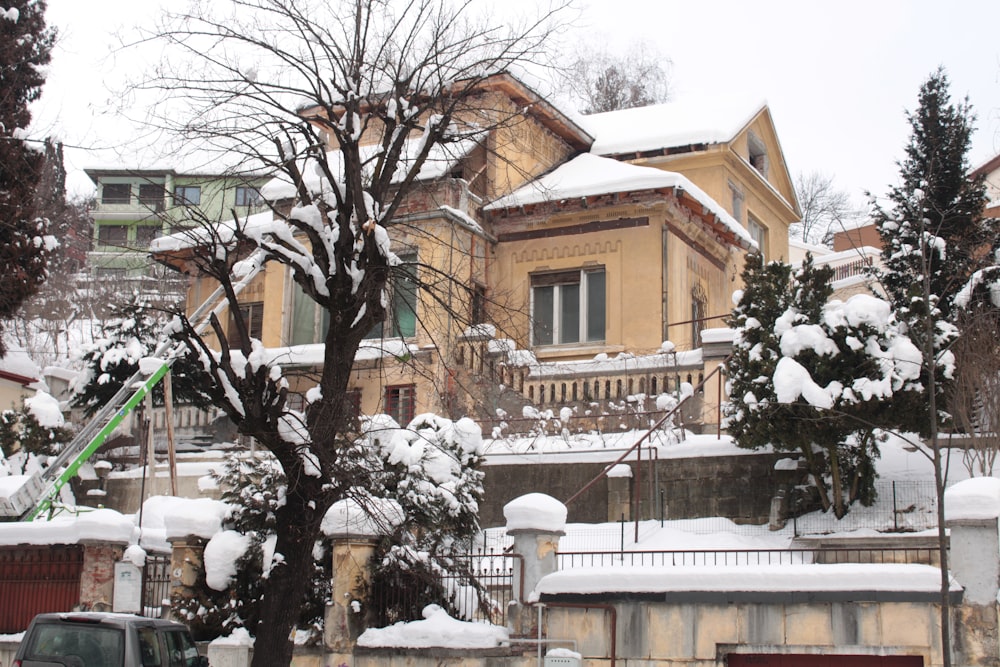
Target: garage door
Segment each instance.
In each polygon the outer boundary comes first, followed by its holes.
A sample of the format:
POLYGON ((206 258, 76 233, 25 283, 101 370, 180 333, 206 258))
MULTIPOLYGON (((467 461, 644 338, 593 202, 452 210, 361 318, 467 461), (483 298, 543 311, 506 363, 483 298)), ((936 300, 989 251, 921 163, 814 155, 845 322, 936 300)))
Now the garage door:
POLYGON ((77 545, 67 546, 24 547, 0 547, 0 633, 15 633, 26 629, 35 614, 44 612, 70 611, 80 601, 80 579, 83 562, 83 549, 77 545))
POLYGON ((923 667, 923 656, 896 655, 892 656, 864 655, 800 654, 738 654, 734 653, 727 656, 728 667, 923 667))

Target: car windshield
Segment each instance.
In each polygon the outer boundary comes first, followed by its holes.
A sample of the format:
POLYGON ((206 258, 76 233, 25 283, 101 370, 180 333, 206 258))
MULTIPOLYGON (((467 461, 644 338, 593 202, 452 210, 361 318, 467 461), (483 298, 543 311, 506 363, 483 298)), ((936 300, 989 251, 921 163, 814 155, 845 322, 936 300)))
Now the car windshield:
POLYGON ((60 658, 59 662, 71 667, 121 667, 123 663, 123 652, 124 636, 122 630, 97 625, 58 623, 41 623, 36 625, 32 636, 32 641, 24 657, 29 660, 41 660, 45 658, 60 658))

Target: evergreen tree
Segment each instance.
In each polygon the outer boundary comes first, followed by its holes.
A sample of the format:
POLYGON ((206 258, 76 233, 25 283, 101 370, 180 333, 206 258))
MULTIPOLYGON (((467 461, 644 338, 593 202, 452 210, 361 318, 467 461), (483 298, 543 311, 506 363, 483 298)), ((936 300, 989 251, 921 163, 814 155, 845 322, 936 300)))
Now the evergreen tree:
MULTIPOLYGON (((43 169, 44 154, 25 142, 25 132, 31 120, 29 104, 39 97, 44 80, 44 66, 48 64, 55 33, 46 27, 44 19, 45 4, 43 0, 14 0, 11 7, 0 13, 0 267, 0 334, 3 330, 2 320, 11 317, 46 277, 46 256, 54 246, 54 239, 47 233, 47 222, 36 213, 35 190, 43 169)), ((6 348, 0 335, 0 356, 4 354, 6 348)))
POLYGON ((28 406, 22 403, 20 410, 3 410, 0 414, 0 458, 8 458, 17 452, 50 456, 57 454, 60 447, 71 440, 73 431, 60 424, 42 424, 28 406))
POLYGON ((912 129, 905 160, 900 163, 901 184, 889 191, 890 208, 874 206, 873 217, 884 245, 883 268, 876 271, 908 335, 921 353, 914 363, 918 364, 923 394, 897 413, 906 430, 917 430, 928 439, 928 456, 933 462, 938 501, 939 549, 941 576, 941 641, 945 667, 951 664, 947 535, 945 531, 944 500, 945 477, 938 426, 950 418, 942 408, 954 371, 954 357, 949 347, 957 339, 955 298, 961 287, 987 262, 1000 243, 997 221, 983 218, 985 194, 982 178, 970 178, 967 155, 972 131, 973 114, 967 100, 955 105, 951 100, 948 77, 940 68, 920 88, 917 111, 907 114, 912 129))
POLYGON ((467 555, 470 542, 479 529, 478 505, 483 496, 481 461, 481 433, 477 424, 466 418, 455 422, 430 414, 418 416, 404 431, 383 416, 368 424, 364 432, 371 434, 369 450, 382 449, 382 471, 376 487, 378 495, 398 505, 404 518, 380 543, 372 558, 372 572, 368 595, 369 621, 380 625, 402 620, 419 620, 424 606, 437 603, 457 618, 469 618, 473 610, 465 606, 471 603, 488 613, 490 600, 471 570, 467 555))
MULTIPOLYGON (((968 156, 974 117, 967 100, 957 104, 952 102, 947 74, 940 68, 921 87, 917 111, 906 114, 912 129, 905 160, 899 163, 901 183, 888 192, 889 208, 874 205, 873 216, 883 244, 883 267, 876 273, 901 321, 909 325, 909 333, 919 345, 922 335, 919 323, 929 314, 945 322, 953 321, 953 297, 1000 242, 1000 231, 995 220, 982 218, 986 199, 983 177, 970 178, 968 156)), ((951 336, 945 336, 934 348, 940 350, 951 336)))
POLYGON ((875 431, 893 418, 893 400, 919 390, 914 360, 920 353, 897 331, 888 303, 867 295, 856 295, 846 302, 830 300, 832 268, 814 267, 810 256, 798 270, 777 262, 762 265, 758 256, 749 258, 743 275, 746 287, 729 323, 737 332, 729 368, 731 401, 725 406, 727 427, 739 446, 753 450, 769 446, 780 451, 798 452, 805 461, 824 507, 842 518, 854 499, 869 505, 874 499, 874 460, 878 455, 875 431))
MULTIPOLYGON (((206 639, 229 634, 236 628, 254 629, 260 615, 260 603, 269 543, 272 552, 277 510, 284 501, 286 484, 283 472, 271 456, 251 455, 235 455, 227 458, 221 471, 212 471, 212 475, 222 492, 221 499, 229 504, 230 509, 223 526, 224 530, 237 532, 247 538, 247 547, 236 563, 237 574, 228 587, 221 591, 211 588, 201 571, 195 597, 175 596, 171 600, 174 611, 187 620, 198 637, 206 639)), ((300 604, 297 629, 311 631, 313 639, 321 638, 325 608, 331 593, 331 561, 322 544, 317 542, 314 549, 315 556, 311 571, 307 573, 310 581, 305 600, 300 604)))
MULTIPOLYGON (((165 338, 163 333, 167 318, 140 301, 121 306, 113 306, 111 319, 101 325, 101 336, 82 350, 80 357, 85 365, 85 372, 74 384, 73 406, 84 408, 87 415, 91 415, 108 402, 122 386, 139 368, 140 360, 151 355, 165 338)), ((177 359, 171 369, 175 402, 204 408, 211 403, 205 389, 206 372, 198 363, 185 356, 177 359)), ((153 390, 154 405, 163 405, 164 399, 162 383, 153 390)))

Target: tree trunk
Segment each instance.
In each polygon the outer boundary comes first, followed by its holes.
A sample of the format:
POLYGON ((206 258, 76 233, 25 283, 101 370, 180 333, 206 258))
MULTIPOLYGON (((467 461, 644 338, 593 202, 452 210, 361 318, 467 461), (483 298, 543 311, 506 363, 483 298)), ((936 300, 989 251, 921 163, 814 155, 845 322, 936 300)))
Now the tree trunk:
MULTIPOLYGON (((294 646, 291 633, 298 620, 298 610, 302 607, 314 562, 313 547, 320 534, 320 520, 325 512, 318 512, 302 502, 303 493, 289 494, 287 504, 277 512, 278 524, 284 528, 277 531, 276 558, 281 557, 272 567, 260 606, 260 618, 254 633, 255 639, 252 667, 270 667, 290 664, 294 646)), ((321 503, 318 493, 314 505, 327 508, 331 503, 321 503)))

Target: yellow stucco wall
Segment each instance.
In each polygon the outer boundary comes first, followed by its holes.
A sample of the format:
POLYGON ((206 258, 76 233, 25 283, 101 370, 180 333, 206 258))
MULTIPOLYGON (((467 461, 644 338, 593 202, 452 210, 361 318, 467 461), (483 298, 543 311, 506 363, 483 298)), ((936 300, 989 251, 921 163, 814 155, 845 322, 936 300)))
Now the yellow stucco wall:
POLYGON ((502 241, 497 245, 493 290, 509 300, 512 328, 504 333, 516 340, 521 348, 530 346, 528 321, 532 274, 563 270, 603 266, 606 273, 606 334, 604 342, 539 347, 534 350, 541 360, 584 359, 598 353, 632 352, 638 354, 655 352, 667 338, 682 350, 699 346, 692 340, 690 324, 668 325, 690 321, 692 293, 697 287, 707 299, 706 310, 711 314, 727 312, 731 291, 729 286, 735 274, 729 263, 730 251, 711 236, 671 194, 635 204, 594 208, 561 214, 498 221, 496 228, 498 235, 541 229, 551 230, 552 237, 502 241), (559 228, 633 218, 647 218, 648 224, 619 229, 563 235, 558 235, 559 228))
MULTIPOLYGON (((715 603, 692 603, 616 602, 616 664, 699 667, 717 667, 724 664, 727 653, 795 653, 902 655, 922 655, 926 667, 942 665, 938 608, 932 603, 909 602, 715 603)), ((583 667, 609 667, 611 650, 610 613, 602 609, 560 608, 557 603, 547 606, 545 613, 545 631, 547 637, 577 640, 577 651, 583 655, 583 667)))

